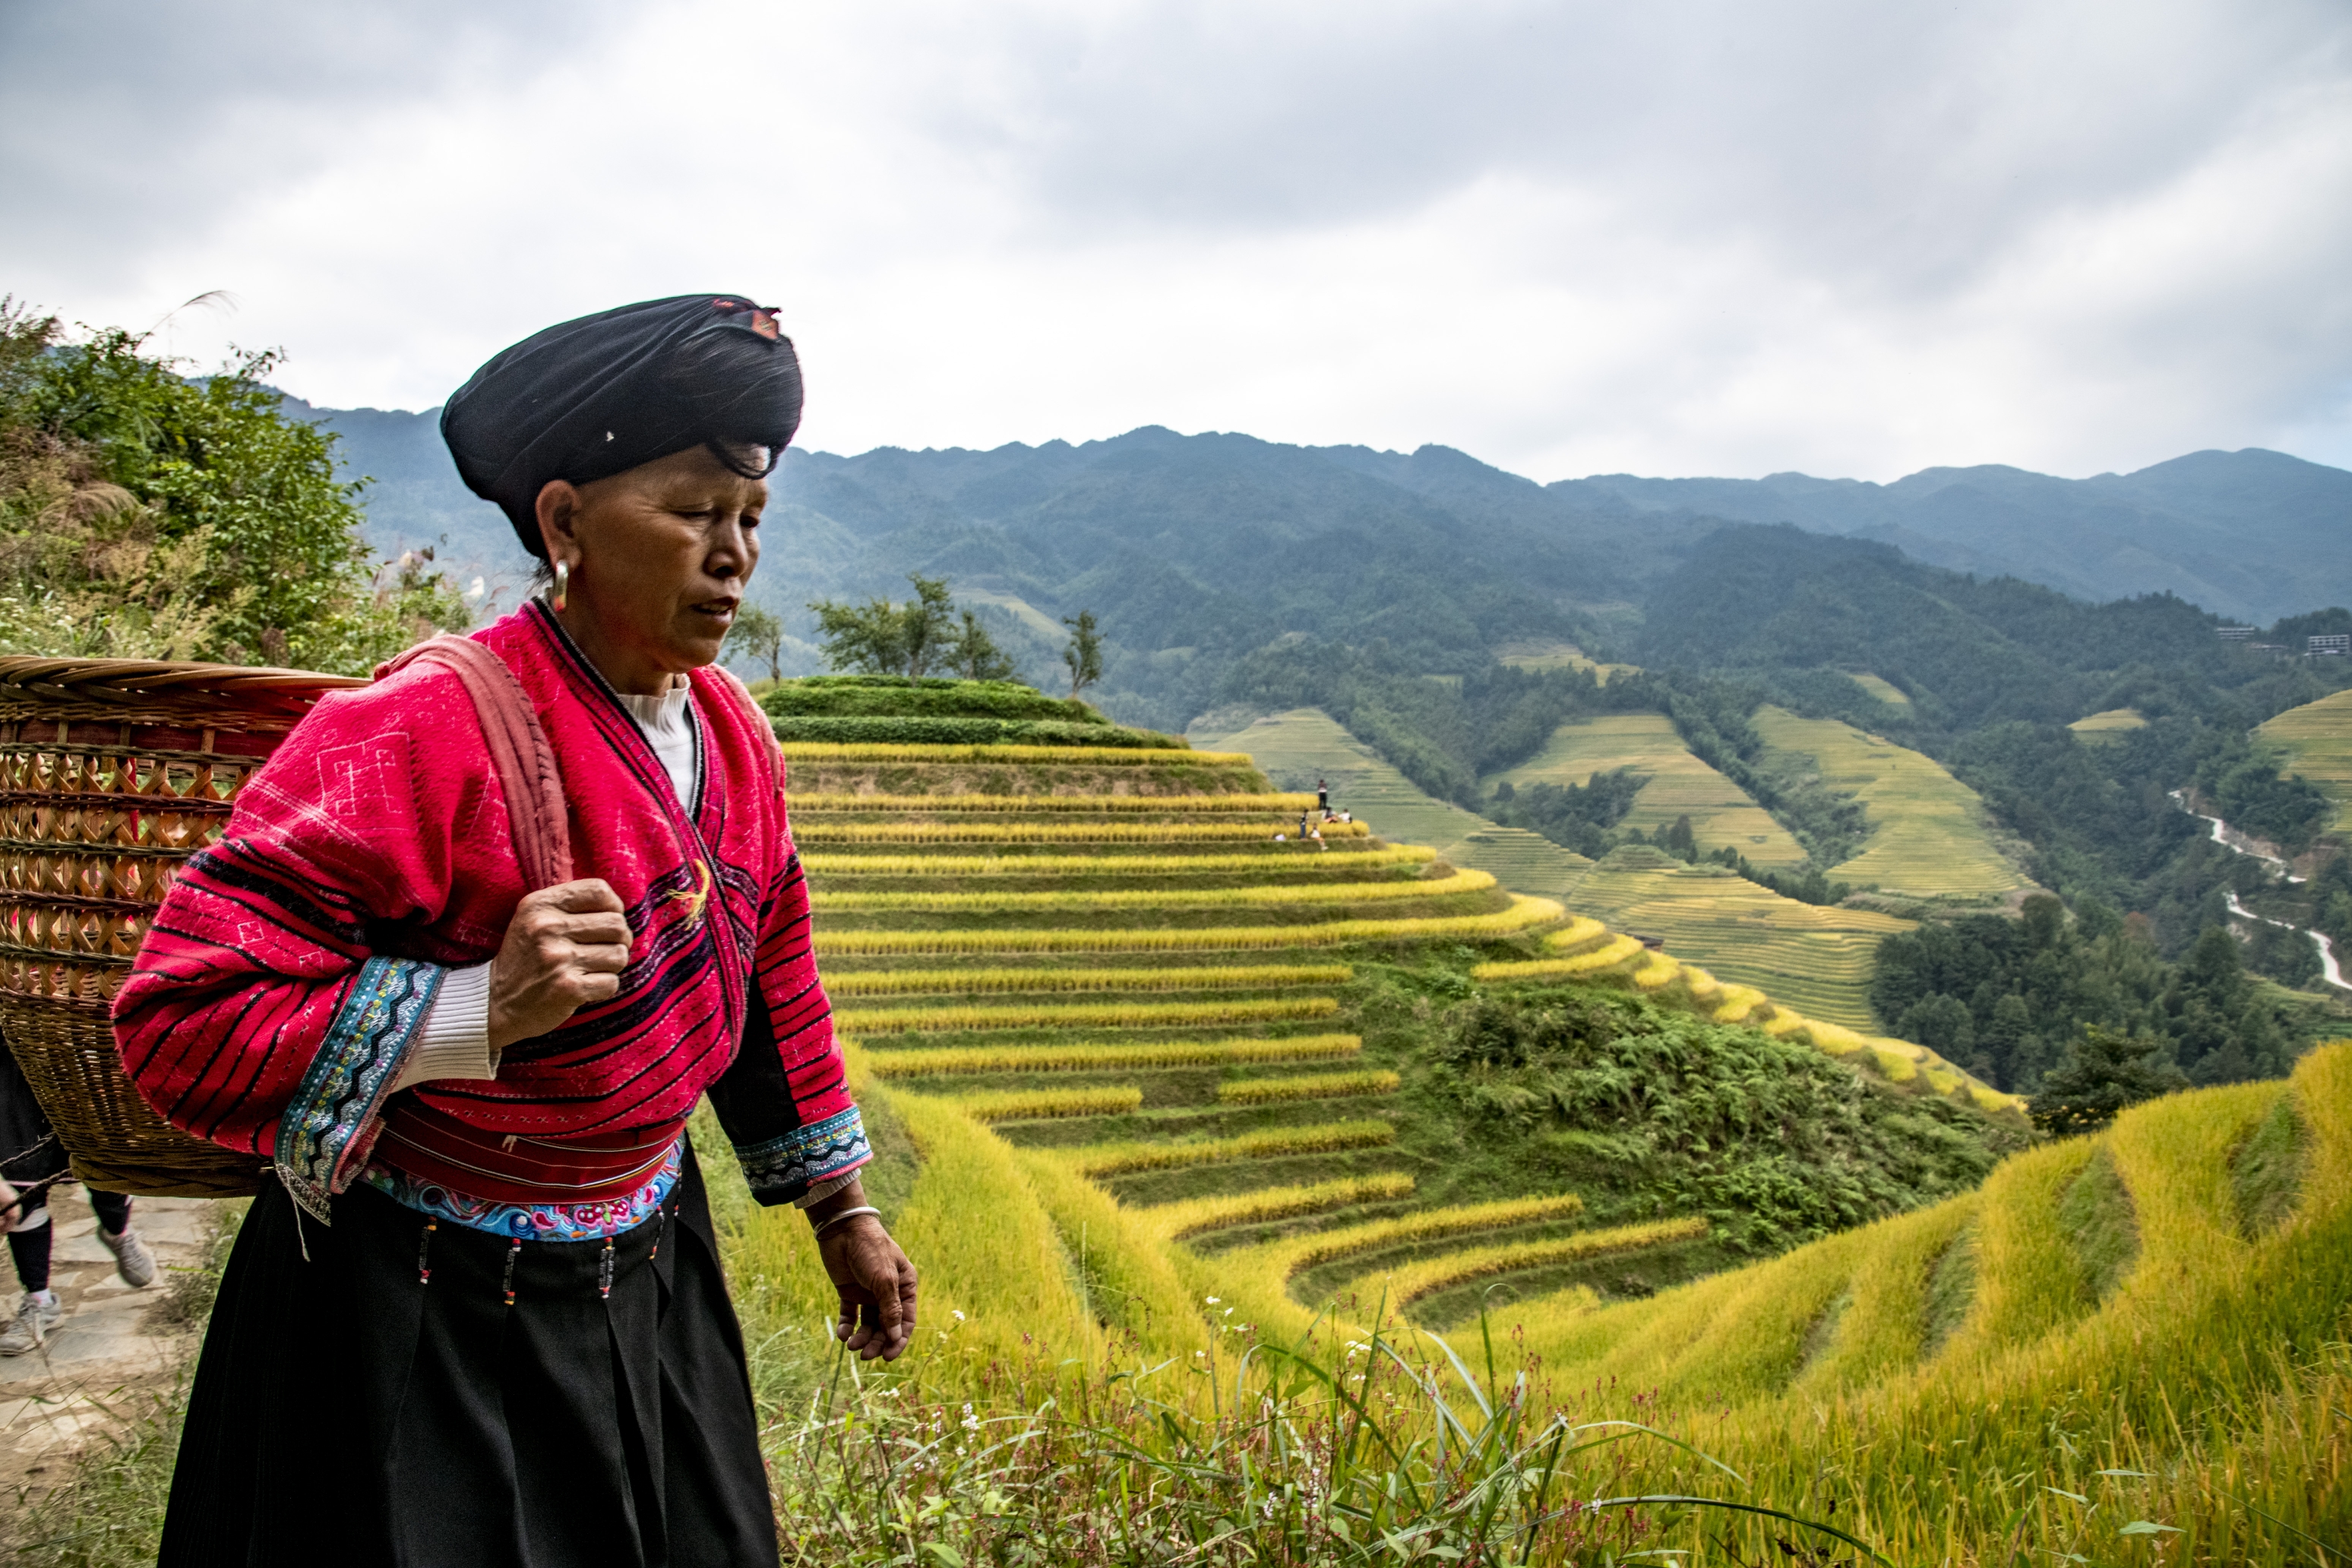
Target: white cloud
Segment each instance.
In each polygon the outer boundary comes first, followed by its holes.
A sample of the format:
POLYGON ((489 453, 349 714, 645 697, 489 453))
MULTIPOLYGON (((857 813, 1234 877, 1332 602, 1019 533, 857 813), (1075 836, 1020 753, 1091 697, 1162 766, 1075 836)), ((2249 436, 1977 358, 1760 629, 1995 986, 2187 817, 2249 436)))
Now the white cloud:
POLYGON ((2339 460, 2352 446, 2352 24, 2332 5, 2015 3, 1952 9, 1817 4, 1120 5, 1042 0, 983 6, 690 2, 651 9, 241 9, 183 28, 89 106, 69 88, 110 45, 102 6, 79 28, 0 9, 0 155, 32 174, 0 248, 0 286, 83 319, 142 323, 202 288, 235 289, 242 313, 176 324, 184 352, 227 339, 287 345, 286 384, 321 404, 429 406, 499 346, 548 321, 629 299, 699 288, 748 289, 782 306, 810 367, 809 443, 835 449, 1100 437, 1143 423, 1399 447, 1440 440, 1539 478, 1603 470, 1756 473, 1791 467, 1885 479, 1932 462, 2007 461, 2073 473, 2136 466, 2197 447, 2279 444, 2339 460))

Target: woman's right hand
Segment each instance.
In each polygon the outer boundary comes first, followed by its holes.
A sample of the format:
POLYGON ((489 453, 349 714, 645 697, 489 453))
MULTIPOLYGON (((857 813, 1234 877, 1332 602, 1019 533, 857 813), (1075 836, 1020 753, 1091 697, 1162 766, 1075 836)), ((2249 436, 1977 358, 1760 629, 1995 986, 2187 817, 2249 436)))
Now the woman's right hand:
POLYGON ((11 1184, 0 1180, 0 1234, 12 1231, 23 1215, 17 1189, 11 1184))
POLYGON ((617 993, 619 973, 629 959, 632 936, 622 900, 604 879, 590 879, 560 884, 526 896, 519 904, 490 970, 488 1040, 494 1054, 519 1041, 545 1035, 562 1026, 581 1006, 610 999, 617 993))

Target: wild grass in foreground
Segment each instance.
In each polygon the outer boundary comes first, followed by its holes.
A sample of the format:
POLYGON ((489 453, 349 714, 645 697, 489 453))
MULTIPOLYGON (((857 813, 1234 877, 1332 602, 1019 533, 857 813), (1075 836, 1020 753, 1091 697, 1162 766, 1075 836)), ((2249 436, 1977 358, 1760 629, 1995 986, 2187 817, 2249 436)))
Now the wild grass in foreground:
MULTIPOLYGON (((1545 1417, 1525 1373, 1505 1380, 1487 1339, 1483 1378, 1436 1336, 1348 1338, 1321 1321, 1292 1348, 1252 1343, 1221 1364, 1215 1337, 1190 1367, 1165 1362, 1093 1383, 1048 1365, 994 1370, 1008 1384, 989 1405, 923 1403, 892 1384, 867 1383, 844 1356, 800 1417, 772 1426, 769 1449, 788 1564, 1069 1565, 1073 1568, 1148 1563, 1338 1568, 1353 1564, 1591 1565, 1678 1562, 1684 1554, 1660 1544, 1682 1521, 1718 1510, 1776 1521, 1790 1562, 1822 1566, 1885 1561, 1843 1531, 1726 1496, 1642 1495, 1630 1489, 1632 1443, 1697 1452, 1639 1422, 1545 1417)), ((1743 1483, 1718 1464, 1727 1494, 1743 1483)))

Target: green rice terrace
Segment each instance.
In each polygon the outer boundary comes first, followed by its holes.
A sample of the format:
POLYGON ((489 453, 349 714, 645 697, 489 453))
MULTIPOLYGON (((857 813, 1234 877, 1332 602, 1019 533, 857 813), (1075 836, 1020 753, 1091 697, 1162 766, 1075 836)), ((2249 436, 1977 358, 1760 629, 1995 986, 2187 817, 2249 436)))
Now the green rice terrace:
POLYGON ((1990 827, 1982 801, 1931 758, 1834 720, 1807 720, 1768 703, 1755 715, 1755 727, 1773 753, 1840 792, 1855 795, 1864 805, 1873 832, 1861 855, 1828 869, 1837 879, 1916 899, 1993 902, 2033 888, 1990 827))
POLYGON ((1482 782, 1489 789, 1501 781, 1521 789, 1532 783, 1584 785, 1597 773, 1630 768, 1645 777, 1623 824, 1654 835, 1686 816, 1703 850, 1731 847, 1754 864, 1776 869, 1803 865, 1807 854, 1792 836, 1734 783, 1690 752, 1666 715, 1654 713, 1612 714, 1561 725, 1535 757, 1482 782))
POLYGON ((2284 712, 2257 728, 2256 735, 2282 753, 2282 772, 2300 775, 2326 793, 2338 808, 2330 830, 2339 832, 2352 831, 2352 690, 2346 690, 2284 712))

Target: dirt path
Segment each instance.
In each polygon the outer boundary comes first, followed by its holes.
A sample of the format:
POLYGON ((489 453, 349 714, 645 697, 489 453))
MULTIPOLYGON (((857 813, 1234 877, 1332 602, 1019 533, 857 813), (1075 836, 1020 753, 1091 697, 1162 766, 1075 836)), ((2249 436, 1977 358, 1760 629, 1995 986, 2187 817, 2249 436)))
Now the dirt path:
MULTIPOLYGON (((96 1220, 78 1187, 53 1195, 52 1283, 67 1310, 42 1350, 0 1361, 0 1513, 12 1518, 61 1477, 74 1452, 114 1418, 108 1414, 123 1394, 168 1382, 191 1345, 190 1332, 166 1321, 163 1308, 176 1271, 195 1264, 214 1205, 196 1199, 138 1198, 132 1222, 157 1256, 158 1279, 144 1289, 125 1286, 95 1233, 96 1220)), ((0 1298, 12 1312, 19 1298, 13 1273, 0 1270, 8 1289, 0 1298)))

